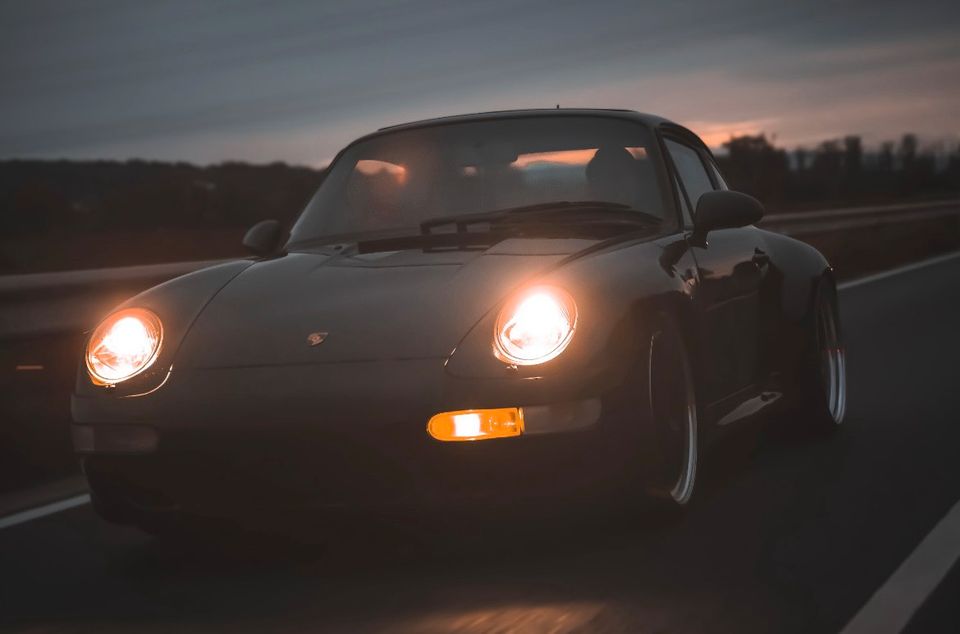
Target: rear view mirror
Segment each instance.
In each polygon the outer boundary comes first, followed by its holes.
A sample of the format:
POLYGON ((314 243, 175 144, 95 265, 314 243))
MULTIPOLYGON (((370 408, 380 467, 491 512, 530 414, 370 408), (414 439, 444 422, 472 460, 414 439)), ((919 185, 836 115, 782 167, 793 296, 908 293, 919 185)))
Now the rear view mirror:
POLYGON ((697 204, 694 221, 694 236, 695 242, 705 242, 707 234, 713 230, 741 227, 757 223, 763 217, 764 209, 761 203, 756 199, 749 195, 733 191, 712 191, 702 195, 697 204))
POLYGON ((276 220, 270 219, 261 221, 254 225, 248 230, 243 239, 243 246, 256 255, 261 256, 266 256, 271 255, 276 252, 280 245, 282 234, 282 229, 280 223, 276 220))

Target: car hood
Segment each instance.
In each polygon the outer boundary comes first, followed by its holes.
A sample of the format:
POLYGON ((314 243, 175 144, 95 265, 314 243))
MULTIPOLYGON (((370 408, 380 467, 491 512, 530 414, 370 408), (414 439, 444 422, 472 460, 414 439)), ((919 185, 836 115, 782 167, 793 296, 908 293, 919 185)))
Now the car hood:
POLYGON ((409 250, 363 254, 294 253, 251 265, 222 289, 197 318, 183 342, 174 363, 174 369, 303 364, 447 357, 471 327, 511 290, 564 259, 597 243, 588 239, 517 239, 508 239, 484 250, 409 250))

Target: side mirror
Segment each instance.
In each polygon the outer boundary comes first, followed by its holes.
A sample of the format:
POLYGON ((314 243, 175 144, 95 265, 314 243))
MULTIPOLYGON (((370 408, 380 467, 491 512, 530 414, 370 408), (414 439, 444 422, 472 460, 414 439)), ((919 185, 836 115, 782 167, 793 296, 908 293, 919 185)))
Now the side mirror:
POLYGON ((756 199, 751 196, 735 191, 712 191, 702 195, 697 203, 694 221, 694 229, 693 236, 695 244, 705 244, 707 234, 712 230, 741 227, 757 223, 764 215, 763 205, 756 199))
POLYGON ((256 255, 261 256, 266 256, 271 255, 276 252, 280 245, 282 234, 282 229, 280 223, 276 220, 270 219, 261 221, 254 225, 248 230, 243 239, 243 246, 256 255))

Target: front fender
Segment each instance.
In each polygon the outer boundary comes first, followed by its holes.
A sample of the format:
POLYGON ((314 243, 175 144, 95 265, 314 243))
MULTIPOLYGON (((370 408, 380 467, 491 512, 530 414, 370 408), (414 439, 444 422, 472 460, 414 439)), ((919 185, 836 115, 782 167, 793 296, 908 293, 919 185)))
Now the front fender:
POLYGON ((495 322, 501 308, 513 295, 503 298, 473 326, 448 359, 445 368, 449 385, 458 390, 457 398, 484 406, 495 406, 481 396, 496 394, 499 399, 515 399, 525 396, 539 402, 551 402, 596 396, 621 384, 624 376, 637 357, 640 341, 637 336, 639 321, 651 306, 666 306, 689 298, 689 291, 677 269, 678 263, 666 261, 661 257, 667 245, 678 240, 676 236, 650 242, 630 244, 572 261, 514 290, 518 294, 530 286, 545 285, 561 287, 571 294, 577 304, 578 314, 577 329, 567 349, 554 360, 534 366, 511 366, 497 358, 494 352, 495 322))
POLYGON ((149 289, 131 298, 111 311, 134 307, 149 309, 158 315, 163 325, 164 334, 158 358, 150 369, 114 387, 98 386, 91 381, 81 359, 75 388, 76 394, 86 396, 133 397, 155 389, 163 383, 172 367, 181 342, 195 319, 214 296, 235 277, 254 262, 249 260, 236 260, 208 267, 173 279, 149 289))

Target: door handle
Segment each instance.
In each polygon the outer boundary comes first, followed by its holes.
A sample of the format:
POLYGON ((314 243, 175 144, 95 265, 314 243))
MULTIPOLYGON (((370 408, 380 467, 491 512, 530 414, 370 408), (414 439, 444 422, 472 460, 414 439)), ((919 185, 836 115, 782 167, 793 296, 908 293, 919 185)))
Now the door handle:
POLYGON ((769 256, 762 250, 758 248, 755 248, 753 257, 752 258, 752 262, 759 267, 764 267, 768 265, 770 260, 769 256))

